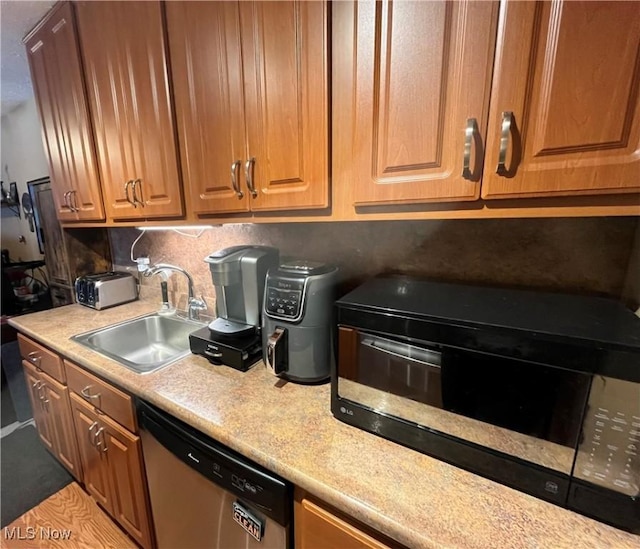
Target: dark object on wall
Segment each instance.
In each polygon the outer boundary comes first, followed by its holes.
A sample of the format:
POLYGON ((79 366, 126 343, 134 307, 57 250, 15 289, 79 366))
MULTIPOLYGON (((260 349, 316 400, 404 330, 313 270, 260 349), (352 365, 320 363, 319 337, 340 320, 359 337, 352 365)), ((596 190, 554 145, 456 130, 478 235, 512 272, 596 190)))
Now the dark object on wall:
POLYGON ((10 189, 9 193, 5 190, 3 181, 0 181, 1 197, 1 205, 3 209, 6 208, 16 216, 20 218, 21 217, 19 204, 17 198, 17 187, 15 182, 10 183, 10 189))
POLYGON ((51 293, 54 307, 73 303, 73 287, 75 279, 80 276, 97 272, 104 272, 111 269, 111 256, 107 230, 102 228, 88 229, 63 229, 57 218, 49 177, 44 177, 27 183, 33 205, 35 228, 41 250, 45 255, 51 293))
POLYGON ((29 224, 30 232, 34 232, 33 207, 31 199, 29 193, 23 193, 21 200, 21 204, 26 218, 29 224))
POLYGON ((45 177, 27 182, 27 186, 32 206, 33 221, 35 225, 35 229, 40 253, 45 254, 44 243, 44 236, 40 212, 39 193, 51 193, 50 186, 50 181, 49 177, 45 177))

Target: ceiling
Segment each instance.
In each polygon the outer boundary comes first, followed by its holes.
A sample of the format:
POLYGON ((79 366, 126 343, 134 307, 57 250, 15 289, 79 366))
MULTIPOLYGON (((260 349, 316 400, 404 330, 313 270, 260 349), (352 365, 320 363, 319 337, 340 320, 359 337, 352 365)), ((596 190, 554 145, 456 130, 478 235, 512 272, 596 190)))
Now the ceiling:
POLYGON ((26 34, 56 2, 44 0, 33 1, 11 0, 0 0, 0 113, 4 115, 12 110, 25 101, 31 98, 33 94, 26 53, 22 40, 26 34))

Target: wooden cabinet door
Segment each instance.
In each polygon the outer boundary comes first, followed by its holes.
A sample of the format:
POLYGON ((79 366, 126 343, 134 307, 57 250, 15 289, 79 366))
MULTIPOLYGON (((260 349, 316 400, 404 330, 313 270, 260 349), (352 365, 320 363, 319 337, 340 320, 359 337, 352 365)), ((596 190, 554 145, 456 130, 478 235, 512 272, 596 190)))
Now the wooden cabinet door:
POLYGON ((105 416, 101 424, 105 430, 104 440, 108 465, 108 472, 113 502, 112 512, 114 517, 137 542, 144 548, 152 548, 152 538, 150 522, 150 514, 147 503, 146 479, 143 472, 141 443, 139 437, 130 433, 115 422, 105 416))
POLYGON ((294 513, 295 513, 295 549, 315 549, 321 546, 324 549, 388 549, 390 546, 366 533, 354 525, 308 499, 303 497, 296 497, 294 513))
POLYGON ((100 436, 95 436, 100 427, 100 418, 96 412, 79 397, 75 393, 70 393, 70 400, 83 474, 85 488, 104 509, 111 513, 113 512, 113 502, 110 496, 108 470, 106 463, 107 458, 103 446, 97 447, 100 436))
POLYGON ((168 36, 171 61, 173 86, 184 183, 191 200, 191 207, 195 213, 244 212, 249 211, 249 195, 243 183, 243 169, 246 158, 244 101, 239 9, 238 2, 182 2, 166 3, 168 36))
POLYGON ((354 205, 392 204, 472 200, 479 198, 483 155, 482 144, 486 129, 497 17, 497 2, 432 2, 385 2, 366 1, 334 4, 334 18, 347 32, 334 39, 334 94, 341 94, 339 108, 334 111, 334 153, 341 161, 334 163, 334 177, 353 187, 354 205), (465 171, 465 153, 469 149, 469 167, 465 171))
POLYGON ((37 431, 42 442, 48 450, 54 453, 54 445, 49 418, 44 409, 42 388, 43 382, 40 374, 33 365, 23 360, 22 362, 33 413, 33 415, 37 431))
POLYGON ((170 99, 162 8, 158 1, 87 1, 77 3, 78 25, 86 75, 107 212, 113 219, 175 217, 183 215, 181 185, 178 171, 174 127, 170 99))
POLYGON ((63 464, 77 480, 82 481, 82 476, 77 444, 70 406, 68 389, 45 374, 41 374, 44 384, 43 390, 45 397, 44 404, 50 420, 51 432, 54 443, 54 453, 63 464))
POLYGON ((25 40, 35 95, 41 119, 44 143, 48 158, 58 218, 63 221, 84 220, 103 220, 105 216, 103 207, 88 106, 86 98, 73 12, 70 3, 63 3, 58 6, 25 40))
POLYGON ((326 2, 240 2, 242 43, 245 89, 246 124, 248 151, 245 180, 254 187, 257 194, 251 200, 251 210, 291 210, 305 208, 323 208, 329 205, 329 179, 328 128, 329 104, 328 81, 328 27, 326 2))
POLYGON ((483 198, 501 198, 634 192, 640 190, 640 11, 636 2, 507 2, 502 3, 501 8, 482 194, 483 198), (506 148, 504 168, 497 169, 502 141, 506 148), (512 112, 510 129, 508 114, 512 112))

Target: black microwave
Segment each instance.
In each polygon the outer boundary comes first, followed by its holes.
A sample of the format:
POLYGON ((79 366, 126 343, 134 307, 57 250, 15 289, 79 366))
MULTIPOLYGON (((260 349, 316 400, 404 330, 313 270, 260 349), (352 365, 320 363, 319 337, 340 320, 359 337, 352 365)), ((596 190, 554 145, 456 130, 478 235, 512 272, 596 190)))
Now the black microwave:
POLYGON ((618 302, 602 298, 447 284, 395 276, 372 279, 335 302, 338 327, 337 360, 332 376, 332 412, 336 418, 483 476, 634 533, 640 532, 640 319, 618 302))

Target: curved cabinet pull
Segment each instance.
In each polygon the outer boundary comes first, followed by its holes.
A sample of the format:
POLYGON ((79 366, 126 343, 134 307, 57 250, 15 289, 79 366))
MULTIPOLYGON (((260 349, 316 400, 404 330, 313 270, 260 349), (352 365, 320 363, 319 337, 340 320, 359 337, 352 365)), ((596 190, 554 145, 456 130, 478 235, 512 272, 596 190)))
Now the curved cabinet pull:
POLYGON ((125 197, 128 203, 132 205, 135 208, 137 208, 137 205, 134 200, 132 200, 129 196, 129 186, 133 184, 133 180, 129 180, 125 183, 124 187, 125 197))
POLYGON ((72 199, 73 204, 71 207, 72 211, 74 212, 78 212, 79 210, 79 208, 77 206, 77 191, 75 190, 71 191, 70 192, 70 197, 73 197, 73 201, 72 199))
POLYGON ((69 202, 69 196, 71 192, 72 191, 66 191, 63 196, 64 200, 64 204, 69 210, 73 212, 73 210, 69 202))
POLYGON ((98 422, 94 421, 88 429, 88 433, 89 439, 90 444, 95 447, 95 441, 94 443, 95 437, 95 433, 92 433, 93 429, 94 429, 98 426, 98 422))
POLYGON ((45 383, 41 383, 39 387, 39 393, 42 392, 40 398, 42 402, 43 409, 48 412, 48 406, 49 400, 46 395, 46 392, 47 386, 45 383))
POLYGON ((97 443, 98 448, 101 444, 102 446, 102 451, 103 453, 107 452, 108 449, 105 436, 105 432, 104 427, 101 427, 98 432, 99 433, 96 434, 101 435, 101 440, 97 443))
POLYGON ((506 167, 506 158, 509 145, 512 124, 513 122, 513 112, 509 111, 504 111, 502 114, 501 135, 500 144, 499 158, 496 172, 498 175, 505 176, 510 172, 506 167))
POLYGON ((92 385, 87 386, 81 390, 81 394, 85 399, 89 400, 96 399, 100 399, 101 394, 100 393, 94 394, 96 395, 91 395, 90 392, 92 385))
POLYGON ((37 367, 39 367, 39 366, 41 362, 41 356, 37 351, 33 351, 27 354, 27 356, 29 361, 37 367))
POLYGON ((144 202, 141 198, 142 198, 142 183, 141 179, 135 179, 132 184, 132 193, 134 205, 138 204, 143 207, 145 206, 144 202), (138 191, 137 193, 138 185, 140 186, 140 198, 138 196, 138 191))
POLYGON ((102 446, 102 452, 107 452, 106 442, 104 434, 104 427, 99 427, 93 435, 93 441, 92 445, 99 451, 102 446))
POLYGON ((472 146, 477 134, 477 122, 475 118, 468 118, 465 133, 465 140, 463 158, 463 166, 462 177, 468 180, 473 180, 474 176, 470 168, 471 158, 472 146))
POLYGON ((231 180, 233 189, 239 199, 243 198, 244 194, 240 189, 240 185, 238 180, 239 172, 241 165, 241 160, 237 160, 231 164, 231 180))
POLYGON ((258 193, 255 188, 254 181, 253 182, 255 162, 255 157, 250 158, 245 164, 245 173, 246 183, 250 193, 253 198, 257 197, 258 193))

